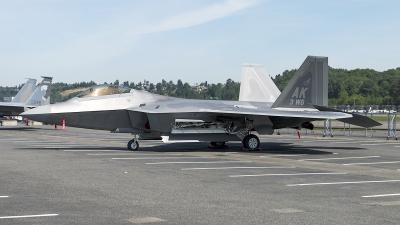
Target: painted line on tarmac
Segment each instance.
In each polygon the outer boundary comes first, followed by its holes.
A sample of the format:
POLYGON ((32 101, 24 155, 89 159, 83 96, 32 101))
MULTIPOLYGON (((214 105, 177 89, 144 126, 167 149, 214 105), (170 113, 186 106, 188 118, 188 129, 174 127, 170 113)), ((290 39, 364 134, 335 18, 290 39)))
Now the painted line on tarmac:
POLYGON ((8 142, 21 141, 27 141, 30 139, 0 139, 0 141, 8 142))
MULTIPOLYGON (((322 140, 318 139, 316 140, 307 140, 302 142, 335 142, 335 140, 322 140)), ((338 139, 337 139, 338 141, 340 140, 338 139)))
POLYGON ((343 164, 344 165, 368 165, 383 164, 391 164, 400 163, 400 161, 392 161, 390 162, 380 162, 364 163, 357 163, 343 164))
POLYGON ((41 144, 34 144, 31 146, 38 146, 36 147, 45 146, 87 146, 89 145, 85 145, 77 143, 45 143, 41 144))
POLYGON ((245 175, 231 175, 228 177, 235 177, 233 178, 240 177, 252 177, 269 176, 294 176, 311 175, 339 175, 348 174, 346 173, 298 173, 296 174, 263 174, 245 175))
POLYGON ((0 196, 0 198, 8 198, 10 196, 0 196))
POLYGON ((357 159, 372 158, 376 158, 381 156, 366 156, 364 157, 350 157, 334 158, 328 158, 312 159, 301 159, 297 161, 317 161, 332 160, 350 159, 357 159))
POLYGON ((369 198, 381 197, 396 196, 400 196, 400 193, 396 193, 398 194, 386 194, 376 195, 362 196, 360 197, 369 198))
POLYGON ((219 170, 236 169, 278 169, 293 168, 297 168, 295 167, 215 167, 213 168, 183 168, 180 170, 219 170))
POLYGON ((53 148, 61 149, 76 148, 90 147, 94 147, 92 146, 34 146, 36 147, 40 147, 52 149, 53 148))
POLYGON ((126 155, 143 156, 160 156, 164 155, 169 156, 173 156, 184 155, 182 154, 158 154, 154 153, 144 154, 138 154, 134 152, 128 153, 126 150, 125 152, 127 153, 96 153, 98 154, 89 153, 86 155, 93 156, 101 156, 105 155, 103 156, 112 155, 126 155))
POLYGON ((73 138, 75 137, 63 136, 49 136, 51 135, 47 136, 47 138, 73 138))
POLYGON ((125 152, 128 150, 97 150, 93 149, 95 150, 64 150, 62 151, 69 152, 125 152))
POLYGON ((258 157, 264 158, 268 158, 272 156, 277 157, 294 157, 308 155, 306 154, 294 154, 290 155, 292 154, 289 154, 285 155, 270 155, 260 156, 258 157))
POLYGON ((206 157, 195 157, 191 156, 193 157, 143 157, 127 158, 113 158, 111 159, 118 160, 132 160, 143 159, 141 160, 145 159, 147 160, 158 159, 176 159, 193 158, 208 158, 206 157))
POLYGON ((42 140, 23 140, 21 141, 12 141, 15 143, 60 143, 60 141, 56 141, 42 140))
POLYGON ((375 143, 373 144, 359 144, 362 145, 370 146, 383 145, 394 145, 399 143, 375 143))
POLYGON ((337 185, 352 184, 356 184, 373 183, 385 183, 396 182, 400 182, 400 180, 383 180, 379 181, 363 181, 345 182, 339 182, 321 183, 314 183, 296 184, 290 184, 285 186, 308 186, 325 185, 337 185))
POLYGON ((46 217, 57 216, 60 214, 43 214, 41 215, 32 215, 16 216, 8 216, 0 217, 0 219, 4 219, 17 218, 26 218, 41 217, 46 217))
POLYGON ((335 144, 344 144, 359 143, 384 143, 384 141, 344 141, 342 142, 332 142, 335 144))
POLYGON ((250 163, 253 161, 213 161, 209 162, 162 162, 148 163, 144 163, 149 165, 162 164, 210 164, 217 163, 215 164, 220 163, 239 163, 237 162, 244 163, 250 163))

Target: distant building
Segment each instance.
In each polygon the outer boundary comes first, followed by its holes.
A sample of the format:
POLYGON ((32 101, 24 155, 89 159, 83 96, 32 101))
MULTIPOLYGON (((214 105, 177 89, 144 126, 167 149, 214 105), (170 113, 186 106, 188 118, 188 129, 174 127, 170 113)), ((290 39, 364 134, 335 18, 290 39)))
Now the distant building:
POLYGON ((6 102, 10 102, 15 98, 13 97, 3 97, 3 101, 6 102))

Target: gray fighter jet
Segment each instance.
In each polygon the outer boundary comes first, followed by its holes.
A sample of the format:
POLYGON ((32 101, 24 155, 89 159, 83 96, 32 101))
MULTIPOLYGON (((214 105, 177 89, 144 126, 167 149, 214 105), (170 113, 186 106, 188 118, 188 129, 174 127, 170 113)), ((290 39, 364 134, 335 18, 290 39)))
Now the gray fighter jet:
POLYGON ((0 116, 16 116, 29 109, 34 108, 38 106, 45 105, 50 103, 51 85, 52 81, 52 77, 42 77, 43 79, 41 83, 35 87, 36 83, 36 79, 28 79, 28 80, 14 98, 12 102, 0 102, 0 116))
POLYGON ((274 130, 288 127, 300 129, 313 129, 312 121, 331 119, 346 119, 346 123, 351 123, 365 127, 380 125, 381 124, 367 117, 354 119, 352 114, 334 111, 327 108, 328 70, 328 57, 308 56, 281 94, 273 91, 268 83, 263 86, 260 82, 247 80, 251 88, 242 94, 244 100, 250 100, 252 95, 259 95, 265 89, 274 96, 279 95, 275 102, 255 101, 231 101, 197 100, 182 99, 159 95, 118 86, 102 85, 92 87, 66 102, 38 107, 21 114, 26 118, 51 124, 64 124, 68 126, 93 129, 107 130, 117 133, 133 133, 133 139, 128 142, 128 149, 136 151, 139 147, 138 140, 154 139, 166 141, 177 140, 186 140, 209 141, 215 146, 223 146, 228 141, 242 141, 244 148, 251 150, 259 149, 260 141, 256 134, 273 134, 274 130), (316 109, 313 105, 320 105, 316 109))

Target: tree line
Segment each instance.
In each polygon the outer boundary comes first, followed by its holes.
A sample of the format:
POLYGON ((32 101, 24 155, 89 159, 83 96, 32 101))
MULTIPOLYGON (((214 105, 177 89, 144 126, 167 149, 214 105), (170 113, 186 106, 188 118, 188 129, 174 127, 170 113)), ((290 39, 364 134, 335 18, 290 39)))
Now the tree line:
MULTIPOLYGON (((356 69, 352 70, 329 68, 328 72, 329 74, 328 91, 329 105, 359 105, 400 105, 400 67, 381 72, 370 69, 356 69)), ((175 97, 193 99, 238 100, 240 87, 240 83, 229 79, 224 83, 210 84, 206 81, 194 86, 179 79, 175 84, 172 80, 168 82, 162 78, 162 81, 155 84, 145 80, 137 83, 128 81, 121 82, 118 80, 109 83, 105 82, 103 84, 121 85, 136 89, 143 89, 152 93, 175 97)), ((60 102, 65 101, 77 95, 80 91, 75 92, 71 91, 68 95, 61 95, 65 91, 97 85, 94 81, 69 84, 61 82, 52 84, 51 102, 60 102)), ((286 70, 282 74, 278 74, 273 80, 280 90, 282 91, 297 70, 286 70)), ((0 98, 15 96, 23 84, 13 87, 0 87, 0 98)))

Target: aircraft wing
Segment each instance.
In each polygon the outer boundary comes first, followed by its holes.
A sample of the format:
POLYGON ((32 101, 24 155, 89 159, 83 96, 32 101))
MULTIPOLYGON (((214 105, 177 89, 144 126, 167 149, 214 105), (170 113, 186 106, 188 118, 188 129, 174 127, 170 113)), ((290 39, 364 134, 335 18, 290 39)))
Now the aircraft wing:
POLYGON ((253 121, 251 127, 255 129, 259 134, 271 134, 274 129, 279 129, 287 127, 303 127, 312 129, 313 125, 309 123, 316 120, 352 118, 352 115, 339 112, 324 112, 307 110, 297 111, 254 107, 248 106, 244 108, 237 105, 230 105, 226 102, 220 101, 198 101, 197 104, 187 104, 186 100, 172 102, 161 102, 147 105, 140 107, 126 109, 132 114, 139 113, 146 114, 150 125, 149 129, 166 132, 171 129, 171 124, 179 120, 188 120, 188 122, 193 122, 201 121, 214 123, 218 121, 226 122, 230 122, 238 126, 238 124, 245 125, 247 120, 253 121))
POLYGON ((24 108, 25 104, 24 103, 12 102, 1 102, 0 105, 0 116, 13 116, 18 115, 23 112, 24 112, 24 108))
POLYGON ((244 107, 240 105, 230 105, 217 102, 207 101, 209 102, 199 102, 195 108, 192 104, 185 104, 185 101, 179 102, 174 103, 158 103, 150 104, 142 107, 132 108, 127 109, 133 111, 140 112, 148 114, 163 114, 198 113, 196 114, 206 113, 230 115, 233 117, 247 116, 250 115, 274 117, 288 117, 299 118, 318 119, 316 120, 325 119, 339 119, 352 118, 352 115, 341 112, 324 112, 313 110, 309 110, 297 111, 280 109, 260 108, 252 106, 244 107))

